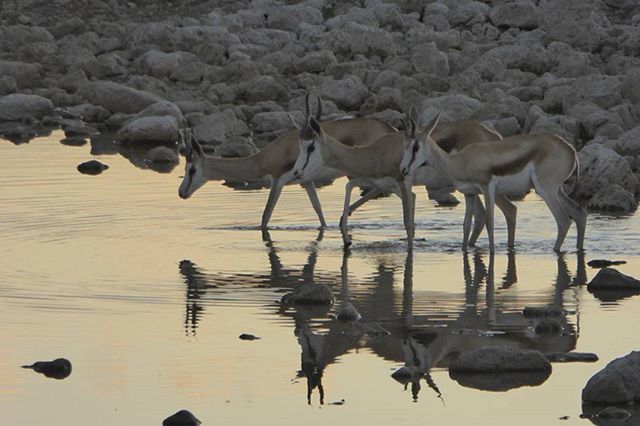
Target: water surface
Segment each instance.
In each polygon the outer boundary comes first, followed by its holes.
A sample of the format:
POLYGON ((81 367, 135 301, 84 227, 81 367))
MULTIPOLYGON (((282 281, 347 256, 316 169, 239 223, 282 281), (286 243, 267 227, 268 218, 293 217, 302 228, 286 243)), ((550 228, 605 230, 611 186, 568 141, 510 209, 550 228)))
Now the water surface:
POLYGON ((189 409, 206 424, 343 424, 347 418, 365 424, 583 424, 580 391, 588 379, 608 362, 640 346, 633 324, 640 324, 640 296, 596 298, 583 285, 597 273, 584 264, 594 258, 625 259, 629 263, 618 267, 623 273, 640 276, 639 216, 615 217, 589 215, 585 256, 575 254, 575 229, 571 229, 562 257, 551 252, 556 225, 541 199, 532 193, 519 203, 516 253, 507 252, 504 219, 497 217, 498 252, 492 263, 485 234, 477 249, 464 256, 460 250, 463 207, 437 208, 418 187, 416 247, 412 256, 407 255, 399 199, 389 198, 371 202, 351 217, 353 249, 345 254, 336 225, 341 209, 344 180, 319 191, 325 215, 333 227, 319 234, 315 215, 302 188, 287 186, 272 218, 271 242, 264 242, 257 226, 268 191, 235 191, 212 181, 185 202, 176 195, 183 166, 157 174, 133 152, 120 156, 109 144, 67 148, 59 143, 61 132, 22 145, 0 142, 0 233, 2 240, 0 251, 0 407, 4 423, 15 425, 154 425, 181 408, 189 409), (547 352, 578 350, 598 353, 601 361, 591 364, 554 364, 552 375, 504 392, 474 389, 492 384, 460 382, 449 377, 447 366, 462 351, 496 344, 547 352), (356 325, 341 324, 332 318, 335 308, 282 308, 278 302, 282 295, 304 282, 330 284, 339 301, 351 301, 363 316, 356 325), (537 321, 522 317, 523 306, 560 305, 567 313, 559 320, 564 332, 541 336, 534 331, 537 321), (65 356, 73 362, 72 375, 61 382, 18 368, 22 364, 65 356), (100 176, 80 175, 75 166, 94 157, 111 166, 100 176), (400 383, 390 375, 404 365, 424 371, 422 377, 400 383), (239 341, 240 333, 256 334, 261 340, 239 341))

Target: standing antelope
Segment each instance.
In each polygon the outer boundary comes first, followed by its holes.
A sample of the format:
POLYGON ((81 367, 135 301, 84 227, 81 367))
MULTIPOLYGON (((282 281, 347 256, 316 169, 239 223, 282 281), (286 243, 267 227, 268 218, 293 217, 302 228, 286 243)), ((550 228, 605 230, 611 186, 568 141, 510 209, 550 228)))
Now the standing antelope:
MULTIPOLYGON (((318 133, 313 124, 317 119, 307 116, 307 122, 301 134, 299 156, 294 167, 294 177, 306 176, 307 172, 313 174, 317 168, 326 167, 340 169, 353 180, 346 185, 345 206, 340 222, 344 245, 348 247, 351 243, 347 230, 348 216, 363 204, 383 193, 393 192, 403 200, 403 215, 405 226, 413 232, 414 225, 412 220, 407 224, 407 212, 404 208, 405 197, 411 192, 411 185, 424 185, 428 188, 448 186, 454 184, 448 178, 427 165, 420 167, 412 179, 405 181, 397 171, 402 160, 404 141, 415 132, 415 124, 413 120, 408 121, 404 132, 391 132, 369 146, 350 149, 333 144, 326 136, 318 133), (355 186, 374 187, 353 205, 349 206, 351 192, 355 186)), ((465 121, 461 122, 441 124, 433 129, 432 136, 443 149, 449 152, 459 150, 472 143, 480 143, 502 140, 500 135, 476 121, 465 121)), ((485 210, 478 196, 474 196, 467 200, 466 211, 470 219, 475 214, 475 224, 472 237, 465 236, 471 245, 475 243, 485 224, 485 210)), ((499 196, 496 201, 498 206, 504 213, 507 223, 510 247, 514 244, 516 216, 517 208, 504 196, 499 196)), ((411 247, 413 235, 408 239, 411 247)), ((410 207, 412 218, 414 207, 410 207)), ((410 116, 415 116, 413 109, 410 116)))
MULTIPOLYGON (((180 198, 186 199, 209 180, 233 179, 243 181, 256 181, 268 177, 271 181, 270 193, 262 216, 261 229, 266 229, 284 185, 298 183, 305 189, 322 227, 326 226, 314 182, 329 181, 343 175, 339 171, 326 168, 321 168, 301 179, 293 179, 292 168, 298 156, 299 146, 298 142, 299 134, 298 130, 289 131, 253 155, 240 158, 222 158, 205 155, 198 142, 194 141, 190 130, 180 133, 186 148, 186 162, 184 178, 179 189, 180 198)), ((322 122, 324 130, 345 145, 365 145, 378 139, 385 134, 396 130, 384 121, 371 118, 351 118, 333 121, 322 122)), ((309 106, 307 97, 307 115, 309 115, 309 106)))
MULTIPOLYGON (((577 153, 571 145, 558 136, 548 134, 511 136, 502 141, 470 145, 456 153, 447 153, 430 138, 431 124, 405 142, 404 153, 400 167, 401 175, 410 178, 420 166, 426 162, 451 179, 456 189, 465 194, 465 202, 470 202, 473 196, 481 193, 485 200, 487 215, 487 226, 491 253, 495 253, 494 236, 494 205, 498 195, 524 193, 533 187, 545 202, 556 220, 558 230, 554 250, 559 252, 570 226, 572 219, 577 225, 577 249, 582 250, 583 246, 587 215, 585 210, 567 196, 562 187, 563 183, 572 175, 578 164, 577 153)), ((464 229, 465 239, 469 232, 469 220, 465 214, 464 229)), ((438 122, 439 114, 433 121, 438 122)))

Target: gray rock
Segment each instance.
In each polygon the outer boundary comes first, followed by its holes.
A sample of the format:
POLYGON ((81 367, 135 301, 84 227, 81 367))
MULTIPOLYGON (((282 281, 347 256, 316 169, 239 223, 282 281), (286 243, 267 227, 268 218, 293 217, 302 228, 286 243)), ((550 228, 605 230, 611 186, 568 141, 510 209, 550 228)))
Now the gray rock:
POLYGON ((539 15, 545 17, 539 21, 540 28, 546 32, 551 39, 564 42, 579 49, 592 52, 596 51, 601 47, 603 40, 607 35, 604 25, 605 21, 598 11, 600 4, 599 0, 549 0, 541 3, 538 7, 539 15))
POLYGON ((40 64, 31 64, 15 61, 0 60, 0 76, 9 76, 14 78, 18 87, 21 88, 28 88, 37 87, 42 83, 43 69, 40 64))
POLYGON ((0 97, 0 121, 19 121, 31 118, 41 119, 45 116, 52 115, 54 110, 52 102, 48 99, 35 95, 12 94, 0 97))
POLYGON ((545 353, 544 355, 550 362, 555 363, 580 362, 597 362, 599 359, 597 355, 593 353, 569 352, 566 353, 562 352, 554 352, 552 353, 545 353))
POLYGON ((175 71, 196 61, 198 56, 188 52, 177 52, 167 53, 154 49, 153 49, 146 52, 137 59, 135 63, 137 68, 143 73, 159 78, 168 77, 175 71))
POLYGON ((585 200, 590 199, 596 192, 613 184, 617 184, 634 195, 639 192, 640 186, 638 179, 633 173, 627 161, 621 156, 611 149, 599 144, 591 144, 584 147, 578 154, 580 169, 580 180, 573 194, 579 198, 585 200))
POLYGON ((190 412, 187 410, 181 410, 167 418, 162 422, 162 426, 199 426, 202 422, 198 419, 190 412))
POLYGON ((193 124, 194 138, 203 143, 207 143, 211 144, 220 143, 232 137, 247 135, 251 132, 244 121, 238 119, 230 109, 225 111, 211 114, 197 119, 193 124))
POLYGON ((361 317, 361 315, 352 303, 348 302, 342 302, 339 307, 336 311, 336 318, 340 321, 358 321, 361 317))
POLYGON ((184 117, 181 110, 174 103, 167 101, 159 101, 149 106, 137 114, 137 118, 143 117, 164 116, 173 116, 180 127, 184 121, 184 117))
POLYGON ((225 140, 221 143, 215 146, 215 154, 223 157, 227 157, 231 158, 236 157, 245 157, 253 154, 258 150, 252 140, 246 137, 236 136, 225 140))
POLYGON ((549 371, 551 370, 551 365, 541 352, 533 350, 521 350, 505 347, 486 347, 462 353, 459 358, 450 364, 450 371, 459 372, 482 372, 486 373, 497 372, 549 371))
POLYGON ((107 81, 88 81, 79 84, 77 93, 92 104, 102 106, 112 113, 121 112, 127 114, 137 113, 149 106, 161 100, 159 97, 148 92, 135 89, 118 83, 107 81))
POLYGON ((539 75, 550 70, 552 63, 548 53, 542 45, 530 43, 520 42, 520 43, 498 46, 485 53, 485 58, 496 60, 503 64, 508 68, 513 68, 539 75))
POLYGON ((0 50, 14 50, 24 45, 39 42, 54 42, 54 37, 45 28, 41 27, 21 25, 11 25, 13 26, 0 27, 0 50))
MULTIPOLYGON (((289 117, 289 113, 282 111, 276 111, 274 112, 262 112, 254 115, 251 121, 254 132, 258 133, 262 133, 282 131, 282 132, 295 128, 289 117)), ((296 111, 291 114, 298 124, 302 124, 304 120, 304 117, 302 113, 296 111)))
POLYGON ((599 411, 596 415, 597 419, 608 420, 612 420, 617 423, 625 420, 631 417, 631 413, 623 408, 617 407, 607 407, 599 411))
POLYGON ((49 27, 48 30, 52 36, 56 39, 60 39, 67 35, 79 35, 83 33, 87 32, 87 27, 85 21, 77 17, 74 17, 58 23, 52 27, 49 27))
POLYGON ((309 53, 300 59, 295 64, 295 70, 299 73, 305 72, 314 73, 319 73, 325 71, 328 66, 337 63, 337 60, 333 52, 326 50, 323 50, 309 53))
POLYGON ((529 0, 518 0, 508 3, 498 4, 492 8, 489 14, 491 21, 495 26, 502 27, 515 27, 525 29, 535 29, 538 25, 538 13, 535 4, 529 0))
POLYGON ((460 94, 454 94, 452 95, 447 95, 426 99, 422 104, 423 115, 432 117, 440 111, 442 121, 454 121, 470 119, 483 105, 479 100, 460 94))
POLYGON ((609 108, 622 102, 622 97, 621 90, 622 84, 617 77, 598 75, 589 75, 591 76, 580 77, 575 80, 564 94, 563 101, 563 110, 566 111, 572 106, 583 101, 589 101, 605 109, 609 108))
POLYGON ((271 76, 258 76, 235 86, 236 90, 236 98, 247 102, 276 101, 286 99, 287 95, 287 91, 276 79, 271 76))
POLYGON ((0 96, 14 93, 18 91, 18 88, 16 80, 14 77, 8 75, 4 75, 0 77, 0 96))
POLYGON ((640 155, 640 126, 638 126, 620 135, 617 141, 615 141, 614 147, 615 151, 623 155, 631 155, 636 156, 640 155))
POLYGON ((333 293, 330 287, 324 284, 305 283, 298 286, 291 292, 284 295, 281 302, 284 304, 308 304, 331 305, 334 301, 333 293))
POLYGON ((485 22, 490 9, 488 5, 478 1, 470 0, 469 1, 457 2, 451 5, 448 17, 449 23, 455 26, 460 25, 465 25, 470 26, 477 23, 485 22))
POLYGON ((628 355, 611 362, 589 380, 582 392, 582 400, 586 403, 615 405, 640 401, 640 352, 632 352, 628 355))
POLYGON ((563 329, 562 324, 557 319, 553 318, 547 318, 545 317, 540 319, 535 322, 534 330, 537 335, 544 336, 552 336, 561 334, 563 329))
POLYGON ((168 147, 164 146, 159 146, 151 149, 147 152, 146 157, 150 161, 154 163, 173 164, 179 164, 179 159, 177 153, 172 149, 168 147))
POLYGON ((74 106, 67 108, 69 112, 87 122, 102 122, 109 118, 111 114, 103 107, 90 104, 82 104, 74 106))
POLYGON ((73 146, 78 147, 86 145, 87 141, 87 139, 83 136, 70 136, 72 137, 67 137, 61 140, 60 141, 61 144, 68 146, 73 146))
POLYGON ((617 270, 613 268, 602 268, 588 284, 588 290, 640 290, 640 281, 634 278, 621 273, 617 270))
POLYGON ((160 143, 172 143, 178 141, 178 124, 175 117, 166 115, 164 116, 149 116, 137 118, 127 124, 117 132, 119 140, 127 142, 160 143))
POLYGON ((448 76, 450 69, 447 55, 439 50, 434 43, 428 43, 428 44, 417 46, 414 49, 411 61, 417 71, 444 77, 448 76))
POLYGON ((629 213, 635 211, 637 207, 637 202, 633 194, 620 186, 620 185, 614 184, 603 188, 596 192, 591 198, 587 204, 587 209, 591 211, 620 213, 629 213))
POLYGON ((522 129, 516 117, 506 117, 504 118, 495 119, 482 122, 489 127, 497 131, 501 136, 506 137, 516 135, 521 133, 522 129))
POLYGON ((109 168, 109 166, 100 162, 96 160, 91 160, 86 162, 82 163, 77 166, 77 169, 80 173, 90 175, 98 175, 109 168))
POLYGON ((323 16, 321 10, 300 4, 293 5, 277 6, 268 9, 266 15, 267 26, 271 28, 275 28, 288 31, 295 31, 298 27, 300 23, 304 23, 312 25, 320 25, 323 21, 323 16))
POLYGON ((19 144, 26 143, 38 135, 38 133, 36 129, 26 124, 15 122, 0 122, 0 136, 10 141, 15 144, 19 144))
POLYGON ((621 91, 623 96, 630 101, 634 103, 640 103, 640 67, 636 67, 627 71, 626 75, 622 83, 621 91))
POLYGON ((563 309, 557 306, 551 305, 536 307, 525 307, 523 310, 523 315, 528 318, 549 317, 562 317, 565 313, 563 309))
POLYGON ((577 144, 581 129, 578 120, 572 117, 561 115, 550 115, 543 112, 538 106, 535 105, 530 108, 525 120, 524 131, 528 133, 542 133, 557 134, 575 146, 577 144))
POLYGON ((327 79, 317 88, 318 92, 323 99, 325 98, 335 103, 340 108, 347 110, 359 110, 369 93, 366 87, 359 78, 352 76, 348 76, 341 80, 327 79))
POLYGON ((338 54, 349 55, 355 55, 360 54, 368 56, 378 55, 383 58, 396 55, 396 45, 391 35, 386 31, 376 28, 359 24, 354 22, 348 22, 345 26, 339 29, 335 29, 327 33, 326 39, 327 48, 338 54))

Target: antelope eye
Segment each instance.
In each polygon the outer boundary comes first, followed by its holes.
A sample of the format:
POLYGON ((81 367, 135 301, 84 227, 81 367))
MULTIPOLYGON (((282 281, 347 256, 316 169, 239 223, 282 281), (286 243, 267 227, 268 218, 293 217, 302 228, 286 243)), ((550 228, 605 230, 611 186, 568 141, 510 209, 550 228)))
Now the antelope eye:
POLYGON ((307 153, 310 154, 313 152, 314 152, 315 148, 315 144, 312 143, 307 149, 307 153))

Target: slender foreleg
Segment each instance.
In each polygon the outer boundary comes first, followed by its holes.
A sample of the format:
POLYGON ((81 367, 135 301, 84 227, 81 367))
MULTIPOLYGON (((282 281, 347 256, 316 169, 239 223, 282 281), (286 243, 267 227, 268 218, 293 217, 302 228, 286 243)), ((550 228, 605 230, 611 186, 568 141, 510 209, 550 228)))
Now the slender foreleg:
POLYGON ((515 233, 516 225, 517 207, 504 195, 496 195, 496 205, 503 213, 506 221, 508 234, 508 247, 513 248, 515 244, 515 233))
POLYGON ((318 197, 316 188, 313 182, 302 185, 306 191, 309 199, 319 219, 322 229, 327 227, 323 214, 321 205, 318 197))
POLYGON ((469 204, 473 210, 473 216, 474 220, 473 226, 473 230, 469 239, 469 246, 473 247, 475 246, 480 235, 485 226, 486 220, 486 211, 484 206, 478 195, 475 194, 473 202, 469 204))
POLYGON ((268 198, 267 203, 263 212, 261 226, 262 229, 266 229, 278 200, 281 194, 282 190, 284 186, 282 178, 275 178, 272 182, 268 198))

